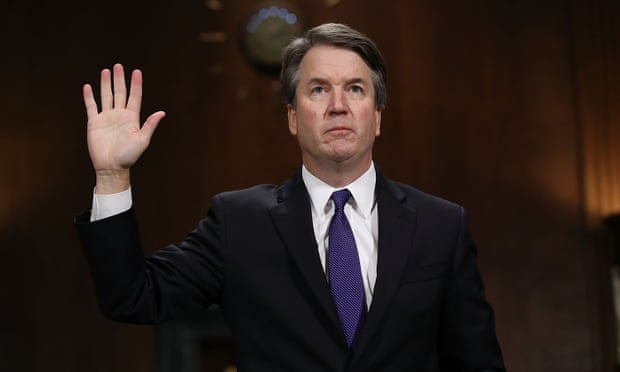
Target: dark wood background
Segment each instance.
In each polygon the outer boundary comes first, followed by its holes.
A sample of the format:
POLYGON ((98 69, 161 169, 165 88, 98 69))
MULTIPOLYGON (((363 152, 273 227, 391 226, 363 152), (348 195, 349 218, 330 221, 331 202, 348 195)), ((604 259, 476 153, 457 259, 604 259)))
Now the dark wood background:
MULTIPOLYGON (((384 174, 467 206, 488 294, 496 312, 498 334, 510 371, 612 371, 615 345, 609 281, 609 255, 600 230, 601 218, 620 209, 620 33, 620 6, 616 0, 533 1, 490 1, 370 0, 312 1, 290 0, 300 8, 308 26, 332 20, 347 23, 371 36, 383 51, 390 70, 389 96, 375 158, 384 174)), ((205 214, 213 193, 260 183, 279 183, 290 175, 300 163, 296 142, 288 133, 282 96, 276 77, 256 70, 245 61, 237 42, 238 29, 256 1, 220 0, 221 10, 212 10, 201 0, 63 1, 53 2, 7 2, 0 13, 0 252, 0 369, 15 371, 153 371, 153 329, 110 322, 99 315, 90 278, 72 223, 73 215, 89 206, 94 179, 85 145, 85 115, 81 99, 81 84, 98 81, 98 71, 117 62, 145 71, 144 115, 163 108, 168 114, 133 174, 135 200, 148 250, 179 240, 205 214), (227 40, 215 44, 200 41, 204 32, 223 32, 227 40)))

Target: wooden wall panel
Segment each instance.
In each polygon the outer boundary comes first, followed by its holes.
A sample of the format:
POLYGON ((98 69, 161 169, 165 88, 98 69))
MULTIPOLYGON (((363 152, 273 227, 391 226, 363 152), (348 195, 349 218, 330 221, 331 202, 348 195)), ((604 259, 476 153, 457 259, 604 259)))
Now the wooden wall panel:
POLYGON ((582 176, 584 219, 590 239, 595 242, 588 261, 591 280, 588 295, 589 302, 603 304, 597 309, 593 309, 591 316, 593 320, 593 332, 599 334, 599 338, 593 338, 594 348, 602 350, 600 362, 603 369, 610 370, 609 366, 618 363, 617 318, 615 321, 608 310, 612 305, 609 297, 611 262, 616 253, 606 240, 601 221, 605 218, 620 213, 620 109, 618 103, 620 96, 620 76, 619 72, 620 54, 620 6, 617 2, 597 1, 593 2, 573 1, 572 6, 574 59, 575 63, 575 111, 579 121, 582 176))
MULTIPOLYGON (((603 129, 606 151, 613 154, 618 143, 612 100, 618 97, 613 73, 618 51, 606 52, 609 45, 618 45, 617 33, 591 26, 600 21, 591 14, 618 14, 611 0, 565 4, 558 2, 475 1, 446 5, 424 0, 373 1, 307 2, 295 0, 310 25, 338 20, 364 31, 379 44, 389 64, 390 78, 388 105, 376 149, 376 162, 387 175, 467 206, 489 297, 496 310, 498 333, 510 371, 608 371, 610 343, 601 330, 608 325, 605 278, 596 276, 597 247, 590 234, 594 223, 588 217, 592 198, 585 190, 602 178, 583 165, 593 164, 615 173, 612 161, 590 161, 603 144, 589 140, 603 129), (602 91, 610 92, 603 108, 599 99, 602 91), (599 65, 607 66, 608 75, 599 76, 599 65)), ((299 152, 286 127, 285 109, 276 76, 257 71, 245 61, 236 41, 239 24, 257 2, 223 1, 221 11, 211 11, 199 0, 114 2, 103 4, 93 1, 9 5, 0 24, 5 48, 0 76, 1 147, 0 176, 0 238, 3 305, 0 315, 9 320, 0 333, 0 363, 12 371, 153 371, 153 344, 151 328, 110 323, 99 315, 90 278, 71 224, 72 215, 89 205, 93 182, 84 139, 85 118, 79 86, 86 81, 97 83, 99 69, 119 62, 145 71, 144 116, 160 108, 168 113, 133 174, 136 203, 148 252, 181 238, 205 213, 213 193, 263 182, 280 183, 299 165, 299 152), (224 32, 224 43, 201 43, 202 32, 224 32)), ((606 24, 614 30, 616 17, 608 16, 606 24)))

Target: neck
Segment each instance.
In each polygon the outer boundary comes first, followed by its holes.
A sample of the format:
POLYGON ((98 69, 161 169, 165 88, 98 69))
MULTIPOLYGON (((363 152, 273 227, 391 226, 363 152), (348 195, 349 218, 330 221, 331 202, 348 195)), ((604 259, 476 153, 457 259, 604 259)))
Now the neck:
POLYGON ((304 161, 304 165, 308 171, 321 180, 334 188, 340 188, 353 182, 367 171, 370 167, 372 163, 372 159, 370 157, 367 161, 361 162, 357 162, 354 164, 347 164, 347 162, 334 162, 327 164, 318 164, 311 162, 304 161))

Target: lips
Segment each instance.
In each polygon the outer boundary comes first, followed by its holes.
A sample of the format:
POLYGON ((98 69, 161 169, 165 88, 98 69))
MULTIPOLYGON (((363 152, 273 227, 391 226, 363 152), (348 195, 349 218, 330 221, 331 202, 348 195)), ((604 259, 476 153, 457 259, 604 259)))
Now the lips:
POLYGON ((348 127, 344 126, 336 126, 332 128, 329 128, 326 132, 326 133, 335 134, 343 134, 347 133, 352 132, 352 129, 348 127))

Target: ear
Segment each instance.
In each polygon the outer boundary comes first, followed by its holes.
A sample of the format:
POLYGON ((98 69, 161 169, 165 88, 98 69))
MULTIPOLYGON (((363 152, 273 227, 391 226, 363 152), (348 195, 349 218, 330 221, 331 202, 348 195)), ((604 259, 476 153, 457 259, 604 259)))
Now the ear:
POLYGON ((377 107, 376 109, 375 116, 375 136, 379 136, 380 135, 381 121, 382 108, 381 107, 377 107))
POLYGON ((288 124, 289 130, 292 135, 295 136, 297 135, 296 112, 296 111, 291 104, 287 104, 287 110, 288 124))

